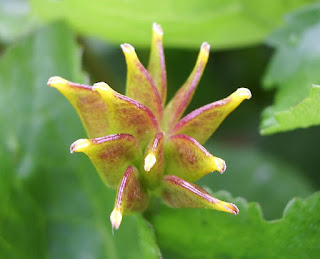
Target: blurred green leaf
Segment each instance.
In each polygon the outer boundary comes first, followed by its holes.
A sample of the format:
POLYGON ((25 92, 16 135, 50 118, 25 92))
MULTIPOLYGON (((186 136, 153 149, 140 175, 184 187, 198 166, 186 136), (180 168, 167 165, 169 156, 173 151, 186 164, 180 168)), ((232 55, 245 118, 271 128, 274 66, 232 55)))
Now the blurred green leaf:
POLYGON ((319 111, 320 95, 320 86, 315 85, 314 84, 309 93, 309 96, 303 99, 296 105, 292 107, 287 110, 275 112, 271 107, 264 111, 262 124, 261 127, 261 134, 271 134, 273 133, 291 130, 298 128, 305 128, 316 125, 320 125, 320 115, 319 111))
POLYGON ((272 59, 264 79, 264 84, 266 89, 276 88, 277 90, 273 106, 269 107, 264 111, 261 126, 261 134, 268 134, 300 128, 308 127, 320 124, 319 106, 320 100, 320 90, 318 86, 311 86, 314 84, 320 84, 320 45, 316 43, 320 41, 320 5, 318 4, 301 10, 289 16, 285 26, 274 33, 268 41, 270 45, 276 47, 276 52, 272 59))
POLYGON ((173 258, 286 258, 290 257, 299 258, 316 258, 320 251, 319 238, 320 240, 320 216, 318 212, 320 209, 320 193, 316 193, 305 200, 299 199, 293 199, 287 206, 282 219, 275 221, 265 221, 262 217, 260 207, 254 203, 248 203, 240 198, 232 199, 228 193, 220 192, 215 194, 216 197, 233 202, 239 207, 240 213, 236 216, 217 211, 194 209, 181 209, 179 210, 168 208, 162 205, 159 210, 152 220, 160 247, 163 252, 165 259, 168 255, 173 258))
POLYGON ((7 52, 0 61, 0 110, 1 128, 0 139, 3 144, 5 156, 1 156, 0 206, 0 238, 1 258, 157 258, 159 253, 153 234, 146 221, 139 216, 126 217, 120 229, 112 236, 111 226, 109 216, 113 208, 115 192, 104 186, 90 162, 85 156, 70 156, 69 146, 75 139, 86 136, 80 122, 71 106, 59 92, 45 85, 50 76, 58 75, 77 82, 84 82, 80 67, 81 61, 80 50, 77 46, 73 33, 63 24, 56 24, 41 30, 36 34, 7 52))
POLYGON ((1 159, 0 166, 0 250, 0 258, 46 258, 45 248, 46 243, 44 223, 45 225, 43 214, 40 209, 27 191, 18 179, 16 179, 12 171, 13 169, 13 165, 11 159, 3 149, 1 149, 0 154, 1 159))
POLYGON ((12 41, 20 36, 25 34, 31 31, 37 25, 38 21, 31 13, 31 8, 29 0, 0 0, 0 41, 7 43, 8 42, 12 41))
POLYGON ((304 198, 312 194, 315 190, 308 178, 304 177, 304 172, 289 164, 248 145, 245 146, 213 144, 208 143, 208 150, 213 154, 225 159, 227 166, 226 172, 222 175, 216 173, 210 174, 198 181, 200 186, 207 186, 214 191, 219 190, 227 190, 236 196, 241 196, 248 200, 257 202, 261 205, 264 217, 267 219, 272 219, 281 218, 285 205, 294 197, 300 197, 304 198))
POLYGON ((137 47, 148 47, 151 39, 151 23, 156 22, 161 24, 165 33, 165 47, 194 47, 199 48, 199 44, 206 40, 216 48, 227 48, 251 45, 261 42, 272 30, 280 25, 284 14, 314 1, 310 0, 297 0, 293 1, 277 0, 262 1, 248 0, 214 1, 209 0, 203 1, 166 0, 157 2, 144 0, 137 1, 115 0, 94 0, 89 2, 84 0, 54 1, 32 0, 35 13, 44 20, 49 21, 55 19, 65 19, 78 31, 83 34, 96 36, 117 44, 127 42, 137 47))

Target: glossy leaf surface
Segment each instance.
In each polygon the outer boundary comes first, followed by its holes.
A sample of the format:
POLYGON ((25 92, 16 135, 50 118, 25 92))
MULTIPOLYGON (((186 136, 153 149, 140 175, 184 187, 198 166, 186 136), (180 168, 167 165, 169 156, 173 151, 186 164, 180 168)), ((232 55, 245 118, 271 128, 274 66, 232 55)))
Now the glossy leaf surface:
POLYGON ((316 257, 320 251, 320 247, 318 243, 320 236, 320 228, 319 223, 320 217, 317 212, 320 208, 320 194, 316 193, 305 200, 299 199, 293 199, 287 206, 282 219, 274 221, 266 221, 263 219, 260 207, 254 203, 248 203, 244 200, 240 198, 232 199, 228 193, 224 192, 218 192, 213 196, 230 201, 238 205, 240 211, 237 216, 231 215, 210 210, 200 209, 182 209, 178 210, 161 206, 159 213, 152 219, 155 229, 157 239, 163 252, 164 257, 179 258, 193 258, 238 257, 240 256, 252 258, 261 257, 316 257))
POLYGON ((263 1, 247 0, 213 1, 209 0, 203 1, 192 0, 188 1, 181 0, 157 2, 156 9, 154 3, 147 0, 143 0, 131 2, 124 0, 92 0, 88 9, 87 0, 52 1, 32 0, 32 5, 35 13, 46 22, 58 19, 64 19, 78 31, 83 34, 95 36, 117 44, 123 43, 123 35, 126 35, 126 40, 135 46, 148 47, 150 43, 150 25, 154 22, 161 24, 166 34, 166 46, 197 48, 202 41, 206 40, 217 48, 225 48, 246 46, 262 42, 271 31, 282 23, 285 14, 302 6, 317 1, 309 0, 298 0, 294 1, 276 0, 263 1))
POLYGON ((304 128, 316 125, 320 125, 319 105, 320 99, 319 87, 314 85, 320 85, 320 77, 319 73, 320 67, 320 51, 319 44, 314 43, 320 41, 320 5, 318 4, 301 10, 289 16, 284 26, 271 35, 267 43, 276 48, 276 52, 272 59, 264 79, 264 84, 266 89, 276 88, 276 94, 273 105, 265 110, 262 117, 261 130, 261 134, 271 134, 299 128, 304 128))
POLYGON ((39 25, 39 21, 36 17, 32 15, 32 7, 30 1, 20 0, 2 0, 0 3, 0 42, 4 42, 7 43, 17 39, 22 36, 27 34, 39 25))

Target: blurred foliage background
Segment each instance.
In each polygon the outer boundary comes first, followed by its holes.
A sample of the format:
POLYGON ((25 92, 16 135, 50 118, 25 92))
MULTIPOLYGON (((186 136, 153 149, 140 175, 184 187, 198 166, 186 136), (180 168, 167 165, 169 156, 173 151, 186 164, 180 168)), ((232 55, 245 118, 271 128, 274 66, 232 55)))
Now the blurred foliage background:
POLYGON ((0 161, 0 258, 157 258, 161 254, 166 258, 221 258, 290 255, 315 255, 320 253, 320 239, 319 194, 320 176, 317 164, 319 157, 320 91, 316 84, 320 85, 320 6, 315 0, 280 0, 258 1, 251 0, 209 1, 142 1, 82 0, 48 1, 0 0, 0 134, 1 138, 0 161), (58 75, 76 82, 106 82, 117 91, 124 93, 126 73, 125 60, 118 44, 126 42, 132 44, 143 64, 148 64, 152 22, 160 23, 163 29, 168 81, 168 100, 178 90, 192 69, 202 42, 207 40, 211 45, 210 59, 194 99, 187 112, 206 104, 225 97, 239 87, 247 87, 252 91, 253 99, 245 102, 225 120, 216 133, 205 145, 212 153, 226 160, 228 168, 224 175, 208 175, 198 183, 214 191, 228 190, 215 194, 239 204, 240 214, 236 217, 205 210, 171 210, 160 203, 157 213, 149 219, 153 226, 139 215, 126 217, 119 231, 112 235, 108 218, 113 206, 115 192, 104 187, 87 158, 80 155, 69 156, 69 144, 85 135, 77 115, 62 95, 45 85, 49 77, 58 75), (287 204, 295 196, 307 200, 294 200, 287 204))

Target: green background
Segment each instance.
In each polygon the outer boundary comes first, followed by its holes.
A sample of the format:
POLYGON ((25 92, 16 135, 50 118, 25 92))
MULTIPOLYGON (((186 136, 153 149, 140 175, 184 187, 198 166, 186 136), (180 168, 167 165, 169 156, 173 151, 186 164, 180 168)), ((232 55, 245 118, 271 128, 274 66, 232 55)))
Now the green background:
POLYGON ((235 258, 305 257, 314 258, 320 253, 320 193, 320 176, 317 163, 319 158, 320 90, 316 85, 320 85, 320 5, 313 1, 255 1, 251 0, 209 1, 136 1, 42 1, 2 0, 0 7, 0 258, 158 258, 161 253, 164 258, 235 258), (211 45, 210 59, 194 98, 187 112, 206 104, 225 97, 239 87, 248 87, 254 96, 231 114, 205 146, 211 152, 227 161, 228 169, 223 175, 209 174, 197 183, 212 190, 217 197, 237 204, 241 214, 235 216, 209 210, 171 209, 160 202, 155 212, 146 220, 140 215, 125 217, 120 229, 112 234, 109 216, 113 207, 115 192, 104 186, 87 157, 80 154, 69 155, 69 145, 76 139, 86 137, 80 121, 71 106, 59 92, 46 86, 49 77, 58 75, 76 82, 93 82, 104 81, 119 92, 124 92, 126 73, 125 61, 118 44, 128 42, 134 46, 143 64, 147 64, 153 22, 159 22, 164 30, 164 44, 167 66, 169 99, 183 83, 192 69, 201 43, 207 40, 211 45))

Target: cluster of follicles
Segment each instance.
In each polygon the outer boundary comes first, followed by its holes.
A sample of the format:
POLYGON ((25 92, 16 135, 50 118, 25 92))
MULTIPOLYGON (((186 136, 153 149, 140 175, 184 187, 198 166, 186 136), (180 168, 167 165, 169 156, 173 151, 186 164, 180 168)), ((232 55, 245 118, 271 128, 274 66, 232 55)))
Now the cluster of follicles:
POLYGON ((190 75, 171 100, 166 104, 167 83, 165 61, 162 42, 163 32, 159 24, 154 24, 153 28, 151 48, 149 63, 147 69, 141 64, 132 46, 128 44, 121 45, 127 63, 127 78, 125 95, 118 93, 105 83, 100 82, 90 86, 71 82, 65 79, 56 76, 49 79, 48 85, 57 88, 70 102, 77 112, 89 138, 76 140, 70 147, 71 152, 83 152, 90 158, 104 184, 117 190, 114 207, 110 217, 113 229, 118 229, 121 223, 123 215, 146 211, 151 196, 160 196, 167 205, 176 208, 202 208, 213 209, 238 215, 238 209, 234 204, 222 201, 213 197, 203 189, 191 183, 198 180, 208 173, 216 171, 223 173, 226 169, 225 161, 209 153, 202 145, 215 131, 221 123, 243 100, 251 98, 251 92, 245 88, 240 88, 224 99, 205 105, 182 117, 194 94, 205 67, 208 59, 210 46, 206 42, 202 44, 196 63, 190 75))

